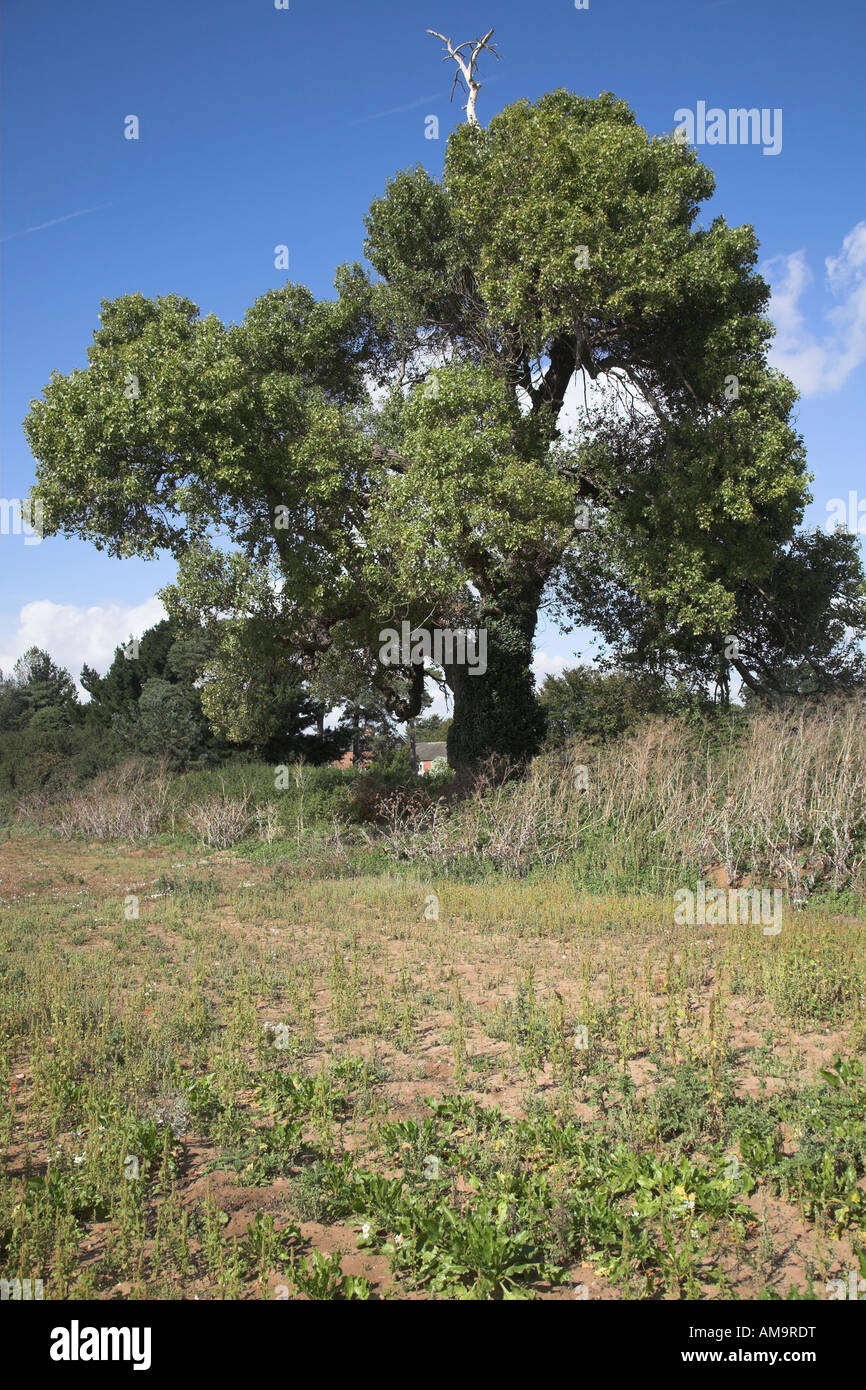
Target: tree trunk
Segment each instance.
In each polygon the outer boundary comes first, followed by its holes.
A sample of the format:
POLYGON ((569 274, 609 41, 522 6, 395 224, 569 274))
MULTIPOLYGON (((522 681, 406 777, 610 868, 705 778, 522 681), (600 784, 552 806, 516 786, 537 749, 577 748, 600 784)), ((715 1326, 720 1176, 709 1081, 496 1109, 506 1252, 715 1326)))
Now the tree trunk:
POLYGON ((353 710, 352 723, 352 758, 353 766, 357 765, 359 761, 360 742, 359 729, 359 717, 357 708, 353 710))
POLYGON ((407 723, 407 727, 409 742, 410 757, 412 766, 413 773, 417 772, 417 760, 416 741, 415 718, 410 718, 407 723))
POLYGON ((470 665, 447 665, 444 673, 454 696, 454 716, 447 740, 449 764, 461 775, 470 772, 477 763, 494 754, 518 763, 535 755, 544 736, 545 715, 535 696, 532 668, 532 649, 541 594, 538 585, 517 582, 497 595, 496 609, 481 621, 487 632, 487 670, 473 675, 470 665))

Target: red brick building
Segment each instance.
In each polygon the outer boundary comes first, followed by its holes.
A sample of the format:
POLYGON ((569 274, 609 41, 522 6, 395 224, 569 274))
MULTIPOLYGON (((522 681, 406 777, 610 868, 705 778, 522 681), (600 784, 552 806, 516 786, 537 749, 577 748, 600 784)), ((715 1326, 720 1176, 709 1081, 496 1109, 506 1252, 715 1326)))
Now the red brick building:
POLYGON ((440 742, 420 742, 416 743, 417 772, 421 775, 428 773, 433 762, 439 759, 447 760, 447 744, 444 740, 440 742))

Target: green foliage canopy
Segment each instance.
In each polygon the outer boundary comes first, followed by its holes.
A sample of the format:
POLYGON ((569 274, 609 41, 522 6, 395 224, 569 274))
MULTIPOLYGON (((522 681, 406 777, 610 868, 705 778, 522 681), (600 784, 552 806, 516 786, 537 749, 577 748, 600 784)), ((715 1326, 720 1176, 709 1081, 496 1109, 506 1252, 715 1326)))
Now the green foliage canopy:
MULTIPOLYGON (((462 767, 491 752, 530 755, 544 731, 529 669, 539 607, 550 600, 569 622, 607 625, 610 639, 639 650, 658 671, 676 659, 702 676, 735 626, 768 624, 747 601, 784 562, 809 494, 802 442, 791 421, 794 387, 767 366, 769 288, 756 273, 757 243, 752 228, 698 223, 699 209, 714 190, 713 174, 672 137, 647 135, 627 105, 607 93, 595 101, 559 91, 505 108, 485 129, 464 124, 449 139, 441 181, 418 168, 398 174, 369 210, 365 250, 374 275, 355 265, 338 270, 335 299, 322 302, 292 283, 261 295, 238 325, 226 327, 178 295, 106 301, 85 369, 54 376, 27 419, 46 529, 84 536, 122 556, 170 549, 179 559, 178 581, 166 595, 171 613, 187 622, 219 621, 219 656, 203 698, 210 718, 236 736, 262 716, 257 673, 294 660, 306 676, 333 645, 374 659, 382 626, 483 625, 489 633, 486 676, 445 668, 456 700, 448 756, 462 767), (581 383, 589 393, 566 431, 567 396, 581 383)), ((390 711, 405 719, 421 711, 424 682, 393 667, 374 673, 390 711)), ((830 596, 840 551, 835 541, 821 556, 830 596)))

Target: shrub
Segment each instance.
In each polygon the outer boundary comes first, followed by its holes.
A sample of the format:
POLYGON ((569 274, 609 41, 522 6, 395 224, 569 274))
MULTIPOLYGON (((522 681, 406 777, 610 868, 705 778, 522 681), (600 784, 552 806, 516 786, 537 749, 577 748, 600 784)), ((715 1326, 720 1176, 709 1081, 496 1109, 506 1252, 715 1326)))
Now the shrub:
POLYGON ((186 811, 187 819, 204 844, 213 849, 226 849, 243 839, 249 827, 251 819, 249 794, 237 799, 223 794, 211 796, 188 807, 186 811))
POLYGON ((402 806, 422 806, 429 803, 430 795, 423 785, 425 779, 420 779, 413 769, 408 749, 402 746, 379 756, 360 774, 353 788, 349 801, 349 812, 352 818, 361 822, 384 822, 391 818, 390 802, 397 795, 402 806))
POLYGON ((3 734, 0 744, 0 797, 8 810, 19 806, 23 798, 46 803, 64 799, 99 774, 117 765, 124 752, 122 741, 112 731, 71 724, 55 717, 56 711, 48 710, 32 720, 29 727, 3 734))
POLYGON ((49 804, 43 811, 43 821, 63 839, 79 836, 137 841, 146 840, 165 828, 173 812, 173 790, 167 764, 143 760, 129 760, 118 768, 99 774, 87 789, 56 805, 49 804))

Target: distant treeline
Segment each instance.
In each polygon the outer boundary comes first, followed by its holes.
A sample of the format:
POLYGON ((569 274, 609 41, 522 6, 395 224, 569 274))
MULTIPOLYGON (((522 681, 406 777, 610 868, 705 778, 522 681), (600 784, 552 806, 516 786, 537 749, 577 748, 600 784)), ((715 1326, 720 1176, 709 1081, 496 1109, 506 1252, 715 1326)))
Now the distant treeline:
MULTIPOLYGON (((271 682, 259 726, 244 740, 229 739, 213 725, 202 708, 202 685, 206 679, 208 652, 204 635, 180 631, 174 621, 167 618, 118 648, 104 677, 85 664, 79 682, 90 698, 82 701, 72 675, 43 650, 33 647, 17 661, 10 675, 0 674, 0 794, 6 799, 39 790, 63 792, 132 756, 156 757, 176 770, 202 769, 236 759, 283 763, 299 761, 315 765, 332 763, 346 753, 381 755, 401 745, 398 726, 383 705, 347 697, 345 702, 321 698, 289 668, 288 679, 271 682), (324 722, 336 704, 340 717, 330 728, 324 722)), ((435 717, 416 721, 417 738, 445 739, 450 721, 435 717)))
MULTIPOLYGON (((203 691, 210 680, 208 640, 204 633, 180 629, 173 619, 165 619, 118 649, 104 677, 85 664, 79 681, 90 699, 81 701, 72 675, 38 647, 25 652, 8 676, 0 675, 0 796, 7 803, 33 791, 61 794, 133 756, 154 757, 175 772, 211 768, 232 761, 329 765, 351 752, 356 763, 382 770, 388 783, 414 776, 408 753, 411 725, 401 725, 375 690, 347 666, 330 670, 327 681, 305 680, 291 663, 277 667, 244 694, 246 713, 243 738, 232 728, 231 736, 204 712, 203 691)), ((746 719, 755 699, 746 691, 744 705, 723 707, 648 670, 602 669, 581 665, 547 677, 536 695, 550 751, 577 741, 594 746, 607 744, 653 717, 668 716, 690 725, 730 729, 731 723, 746 719)), ((414 721, 415 741, 446 741, 451 719, 430 713, 414 721)))

